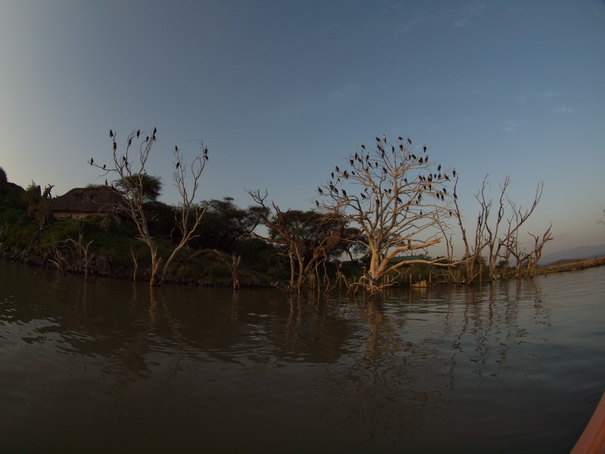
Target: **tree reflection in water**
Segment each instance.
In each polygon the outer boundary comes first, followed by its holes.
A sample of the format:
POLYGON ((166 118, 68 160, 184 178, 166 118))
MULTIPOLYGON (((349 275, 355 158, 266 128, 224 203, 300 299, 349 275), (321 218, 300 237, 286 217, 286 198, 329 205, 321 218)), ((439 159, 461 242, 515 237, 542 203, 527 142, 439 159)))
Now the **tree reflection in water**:
POLYGON ((371 301, 334 294, 327 298, 312 292, 293 297, 275 290, 232 290, 169 286, 159 288, 119 281, 88 280, 0 262, 0 326, 2 365, 0 369, 0 413, 9 422, 0 432, 4 447, 66 446, 81 449, 94 437, 103 449, 127 446, 157 450, 166 444, 183 451, 199 448, 201 438, 205 449, 245 453, 251 445, 268 451, 328 449, 334 452, 385 451, 428 452, 461 450, 471 452, 569 451, 590 415, 592 402, 601 395, 597 372, 605 367, 602 324, 603 269, 595 269, 557 278, 502 282, 469 288, 396 289, 371 301))

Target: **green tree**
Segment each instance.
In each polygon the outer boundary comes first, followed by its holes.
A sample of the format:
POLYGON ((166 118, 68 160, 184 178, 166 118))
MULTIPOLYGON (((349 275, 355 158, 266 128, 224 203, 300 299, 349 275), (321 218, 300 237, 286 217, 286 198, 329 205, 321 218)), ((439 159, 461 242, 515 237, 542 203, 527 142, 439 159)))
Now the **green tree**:
POLYGON ((268 230, 268 235, 261 235, 254 232, 255 236, 276 245, 280 245, 288 258, 290 269, 290 276, 289 287, 298 291, 308 282, 312 275, 311 287, 319 285, 316 281, 321 266, 326 264, 333 252, 346 241, 346 219, 338 216, 322 214, 316 211, 307 211, 293 210, 283 211, 273 202, 270 207, 266 202, 267 194, 259 191, 249 191, 249 193, 258 206, 256 212, 262 223, 268 230))
POLYGON ((41 187, 32 181, 32 183, 27 187, 23 196, 23 200, 26 206, 27 213, 35 219, 40 230, 42 230, 44 226, 48 221, 52 212, 51 193, 52 185, 47 185, 43 193, 41 187))
POLYGON ((114 185, 121 191, 125 192, 132 191, 141 191, 141 194, 143 202, 156 202, 161 194, 162 186, 161 177, 144 174, 134 174, 132 175, 125 175, 123 179, 118 179, 114 181, 114 185))

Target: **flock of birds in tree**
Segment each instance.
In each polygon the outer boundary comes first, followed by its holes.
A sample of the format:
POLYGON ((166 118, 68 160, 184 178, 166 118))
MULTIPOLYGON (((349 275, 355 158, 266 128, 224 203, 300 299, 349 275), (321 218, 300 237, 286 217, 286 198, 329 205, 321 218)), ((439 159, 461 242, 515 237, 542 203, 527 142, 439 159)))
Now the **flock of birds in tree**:
MULTIPOLYGON (((385 177, 390 171, 392 176, 401 169, 388 155, 389 145, 386 136, 382 138, 376 137, 375 152, 381 157, 373 159, 364 144, 360 145, 361 151, 357 152, 348 160, 351 170, 342 171, 337 165, 331 174, 331 178, 326 186, 316 188, 320 196, 327 195, 325 191, 332 197, 350 200, 359 200, 355 195, 350 198, 345 189, 338 189, 337 184, 352 177, 362 184, 373 174, 379 178, 385 177)), ((439 188, 445 181, 450 181, 450 177, 446 172, 441 173, 442 167, 439 163, 436 173, 429 173, 428 177, 421 174, 417 176, 417 180, 410 184, 407 178, 403 178, 404 185, 398 185, 394 192, 393 187, 383 188, 372 183, 372 191, 368 186, 359 194, 359 198, 366 201, 371 200, 369 192, 374 192, 376 205, 380 204, 382 195, 393 196, 399 205, 405 205, 400 195, 405 192, 403 188, 411 189, 414 196, 405 206, 406 212, 410 205, 420 205, 422 200, 422 193, 428 193, 444 203, 448 194, 447 189, 443 187, 439 188)), ((412 142, 410 138, 404 139, 399 136, 397 146, 390 144, 391 155, 403 154, 403 160, 400 165, 411 162, 413 166, 426 166, 430 163, 426 145, 422 149, 422 154, 417 155, 411 152, 412 142)), ((452 176, 456 178, 456 169, 452 169, 452 176)), ((452 197, 457 198, 455 191, 452 197)), ((320 206, 317 200, 315 205, 320 206)))
MULTIPOLYGON (((135 136, 138 140, 141 136, 141 130, 138 129, 130 135, 127 140, 128 149, 132 144, 133 139, 135 136)), ((116 135, 111 127, 109 131, 109 136, 112 140, 112 145, 114 153, 117 151, 117 146, 116 135)), ((157 127, 154 127, 152 134, 145 137, 144 143, 149 143, 149 141, 156 142, 157 127)), ((208 147, 203 147, 202 159, 206 161, 209 159, 208 154, 208 147)), ((122 156, 122 164, 127 167, 129 163, 126 156, 122 156)), ((96 166, 104 171, 108 171, 107 165, 105 163, 103 166, 97 165, 96 166)), ((174 167, 177 169, 181 166, 181 161, 179 158, 174 167)), ((88 162, 91 166, 95 165, 94 157, 93 159, 92 156, 88 162)), ((177 156, 180 149, 175 144, 174 151, 177 156)), ((108 184, 107 180, 105 180, 106 187, 108 184)))

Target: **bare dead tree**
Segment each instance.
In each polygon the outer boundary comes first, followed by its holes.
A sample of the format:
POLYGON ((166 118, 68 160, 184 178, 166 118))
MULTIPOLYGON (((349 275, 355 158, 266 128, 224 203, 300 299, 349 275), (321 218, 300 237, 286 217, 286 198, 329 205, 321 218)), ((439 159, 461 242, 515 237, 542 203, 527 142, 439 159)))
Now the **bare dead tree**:
MULTIPOLYGON (((520 229, 526 222, 539 204, 543 189, 543 183, 539 183, 531 205, 527 210, 519 207, 508 197, 507 192, 510 185, 510 177, 506 176, 504 181, 500 188, 496 206, 489 194, 490 185, 485 176, 481 188, 475 197, 479 204, 479 211, 472 240, 469 237, 458 202, 454 199, 455 215, 460 231, 465 250, 465 283, 471 283, 481 274, 481 265, 486 258, 489 279, 498 278, 497 267, 500 258, 507 262, 512 254, 518 262, 526 264, 528 259, 528 252, 521 248, 519 240, 520 229), (506 221, 507 230, 503 230, 506 221), (495 208, 495 216, 491 215, 495 208), (507 211, 510 213, 507 218, 507 211)), ((458 178, 456 178, 455 191, 457 190, 458 178)))
POLYGON ((151 235, 144 208, 145 186, 145 178, 148 174, 147 166, 153 146, 156 141, 157 127, 149 135, 141 134, 140 130, 132 131, 127 138, 124 153, 118 150, 116 134, 110 129, 113 152, 113 164, 109 166, 96 163, 91 157, 90 164, 104 171, 104 175, 111 173, 118 176, 122 189, 122 209, 134 223, 138 232, 138 239, 146 245, 150 252, 150 286, 159 285, 165 279, 170 266, 177 255, 196 234, 195 233, 202 219, 205 209, 197 205, 195 201, 202 175, 208 160, 208 149, 199 141, 199 151, 189 166, 186 165, 183 152, 175 145, 173 153, 175 169, 172 176, 173 182, 181 196, 175 220, 175 228, 178 232, 178 240, 165 260, 159 253, 157 239, 151 235), (187 179, 191 174, 192 182, 188 184, 187 179))
POLYGON ((72 238, 68 238, 62 241, 57 241, 52 244, 48 260, 59 270, 63 273, 68 272, 82 272, 87 280, 91 262, 95 255, 90 253, 89 248, 93 241, 85 242, 83 232, 79 229, 77 239, 72 238))
POLYGON ((369 148, 363 145, 347 159, 348 165, 336 167, 327 183, 317 189, 321 200, 317 205, 324 211, 343 218, 361 229, 361 235, 349 241, 355 242, 368 251, 369 264, 359 283, 372 294, 392 284, 393 280, 388 278, 402 266, 419 263, 447 266, 444 258, 434 260, 418 259, 395 263, 392 259, 402 254, 407 254, 439 243, 442 239, 440 225, 449 213, 452 193, 448 191, 449 174, 441 166, 429 160, 426 146, 416 152, 411 140, 400 137, 391 143, 386 137, 377 138, 369 148))
POLYGON ((543 249, 547 242, 552 240, 553 238, 551 233, 552 223, 551 223, 546 231, 541 236, 530 233, 529 234, 534 240, 533 256, 529 265, 529 270, 530 275, 535 275, 535 272, 537 265, 541 258, 543 249))

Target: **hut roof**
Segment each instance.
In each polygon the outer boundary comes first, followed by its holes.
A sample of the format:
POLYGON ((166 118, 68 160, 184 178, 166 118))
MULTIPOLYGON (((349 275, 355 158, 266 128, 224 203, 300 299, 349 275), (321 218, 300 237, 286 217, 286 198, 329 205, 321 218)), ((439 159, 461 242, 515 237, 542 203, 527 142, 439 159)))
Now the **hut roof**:
POLYGON ((118 208, 122 201, 122 197, 119 191, 109 186, 97 186, 99 187, 77 188, 72 189, 62 196, 53 199, 52 204, 53 211, 58 212, 87 213, 85 214, 107 213, 118 208))

